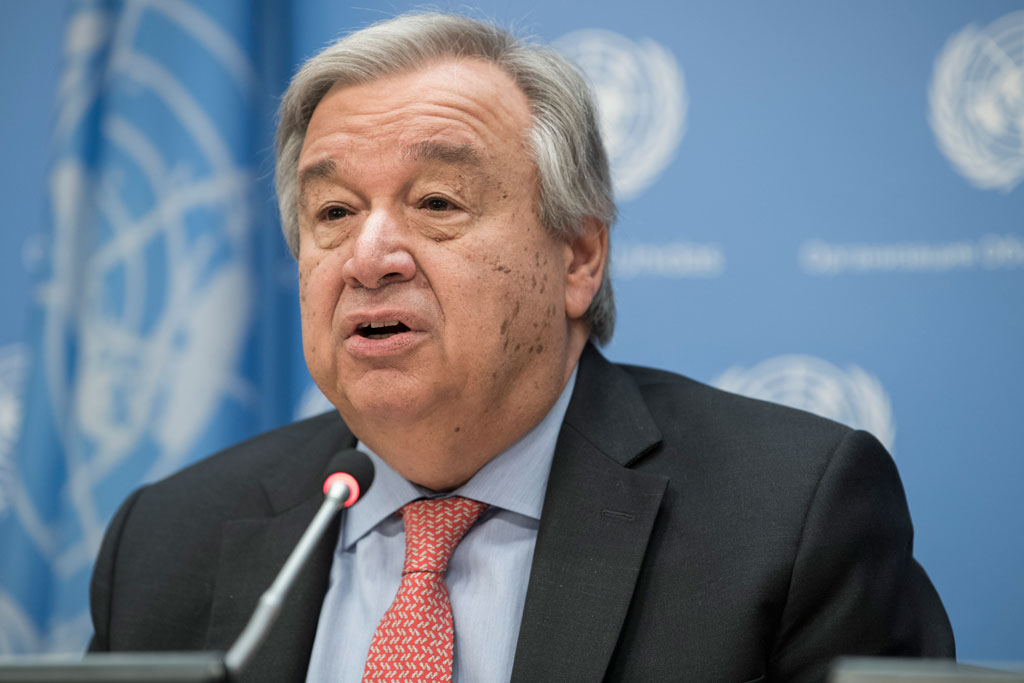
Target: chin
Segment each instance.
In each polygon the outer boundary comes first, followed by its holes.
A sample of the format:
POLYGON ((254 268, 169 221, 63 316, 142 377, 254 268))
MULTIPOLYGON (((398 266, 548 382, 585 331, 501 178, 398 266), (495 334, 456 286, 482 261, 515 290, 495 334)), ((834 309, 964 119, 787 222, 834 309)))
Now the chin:
POLYGON ((398 381, 368 381, 365 377, 341 388, 342 400, 338 405, 344 406, 339 410, 348 423, 357 422, 363 424, 384 421, 395 425, 408 424, 428 418, 440 403, 445 401, 439 394, 436 385, 425 384, 406 377, 398 381))

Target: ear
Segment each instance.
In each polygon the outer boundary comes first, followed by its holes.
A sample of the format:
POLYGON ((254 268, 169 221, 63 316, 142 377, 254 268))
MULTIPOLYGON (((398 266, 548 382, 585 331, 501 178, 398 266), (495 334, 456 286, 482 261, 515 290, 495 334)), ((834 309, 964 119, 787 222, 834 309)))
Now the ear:
POLYGON ((584 218, 582 234, 568 243, 566 249, 567 271, 566 270, 565 308, 567 317, 571 319, 580 319, 589 307, 599 288, 607 259, 608 247, 608 227, 595 217, 588 216, 584 218))

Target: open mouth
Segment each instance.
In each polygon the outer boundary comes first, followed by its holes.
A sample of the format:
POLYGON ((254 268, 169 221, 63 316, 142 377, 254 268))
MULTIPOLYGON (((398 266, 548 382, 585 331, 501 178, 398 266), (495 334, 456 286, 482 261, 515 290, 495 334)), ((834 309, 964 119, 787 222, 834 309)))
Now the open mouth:
POLYGON ((375 322, 363 323, 358 326, 355 333, 365 338, 373 340, 385 339, 395 335, 410 331, 408 327, 400 321, 386 321, 382 322, 375 322))

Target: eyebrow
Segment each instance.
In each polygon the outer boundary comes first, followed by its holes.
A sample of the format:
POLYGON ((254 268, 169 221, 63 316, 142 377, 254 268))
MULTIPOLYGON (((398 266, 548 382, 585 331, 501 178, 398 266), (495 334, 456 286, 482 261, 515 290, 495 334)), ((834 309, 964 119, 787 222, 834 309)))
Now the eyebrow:
POLYGON ((303 197, 306 193, 306 189, 309 184, 316 180, 323 180, 332 178, 336 175, 337 165, 333 159, 327 158, 321 160, 302 169, 299 174, 298 187, 299 197, 303 197))
MULTIPOLYGON (((402 156, 419 161, 438 162, 450 165, 462 165, 479 171, 483 165, 480 154, 471 143, 458 144, 427 140, 403 148, 402 156)), ((333 158, 325 158, 304 168, 299 173, 298 188, 299 198, 304 197, 309 184, 319 180, 331 180, 337 176, 337 164, 333 158)))
POLYGON ((414 144, 403 149, 403 156, 420 161, 435 161, 453 165, 482 166, 482 161, 480 155, 475 147, 469 143, 458 144, 427 140, 414 144))

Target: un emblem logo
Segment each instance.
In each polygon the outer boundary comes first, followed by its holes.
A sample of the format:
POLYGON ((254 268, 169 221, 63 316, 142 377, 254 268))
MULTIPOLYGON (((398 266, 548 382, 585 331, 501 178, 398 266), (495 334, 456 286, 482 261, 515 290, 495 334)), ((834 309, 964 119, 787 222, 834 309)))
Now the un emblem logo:
POLYGON ((895 434, 891 401, 878 379, 858 366, 852 365, 844 370, 822 359, 806 355, 786 355, 769 359, 749 368, 735 366, 727 370, 714 381, 714 385, 724 390, 805 410, 853 427, 869 431, 887 447, 891 449, 895 434))
POLYGON ((942 151, 961 174, 979 188, 1011 191, 1024 177, 1024 10, 1005 15, 982 30, 970 25, 951 38, 937 59, 929 92, 930 122, 942 151))
POLYGON ((597 101, 601 130, 610 162, 615 193, 619 200, 627 201, 640 195, 673 158, 685 131, 688 104, 683 73, 672 54, 658 43, 648 39, 634 42, 614 32, 598 29, 585 29, 569 33, 554 42, 555 48, 577 64, 590 81, 597 101))

